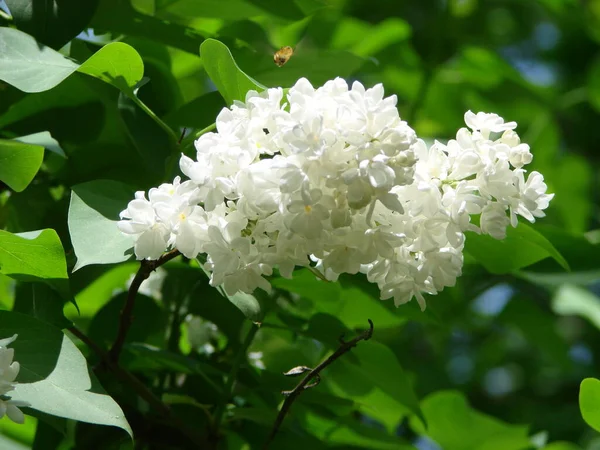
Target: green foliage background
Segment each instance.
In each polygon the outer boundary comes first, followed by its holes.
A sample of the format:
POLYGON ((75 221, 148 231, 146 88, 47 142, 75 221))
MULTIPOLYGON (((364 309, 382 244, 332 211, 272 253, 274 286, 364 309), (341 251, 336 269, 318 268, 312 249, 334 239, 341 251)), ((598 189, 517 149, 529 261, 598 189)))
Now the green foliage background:
POLYGON ((600 0, 423 0, 419 1, 283 0, 6 0, 0 3, 0 234, 0 339, 20 333, 13 347, 23 367, 19 382, 41 382, 39 394, 21 391, 32 403, 25 426, 0 420, 0 449, 134 449, 128 432, 133 431, 136 449, 260 449, 271 428, 284 391, 298 382, 281 374, 298 365, 315 366, 337 347, 340 333, 350 337, 373 320, 376 334, 322 372, 322 383, 300 395, 271 448, 502 450, 534 449, 600 449, 600 386, 599 377, 600 343, 600 264, 597 187, 600 110, 600 0), (180 152, 193 153, 193 135, 212 125, 219 110, 255 86, 289 87, 301 76, 318 85, 337 76, 371 85, 382 82, 388 94, 397 94, 400 114, 422 136, 449 139, 462 124, 465 110, 495 112, 519 123, 519 133, 535 154, 531 169, 542 172, 554 197, 545 219, 529 227, 522 224, 502 243, 469 234, 464 272, 457 286, 428 299, 428 309, 422 314, 414 302, 396 309, 360 277, 345 277, 338 283, 325 283, 303 270, 292 281, 274 277, 275 297, 225 296, 209 285, 197 262, 177 259, 159 269, 161 277, 139 294, 120 366, 172 409, 171 417, 137 395, 128 382, 103 366, 98 356, 67 330, 74 324, 105 350, 114 342, 128 282, 139 267, 126 252, 132 243, 118 234, 113 222, 136 190, 146 190, 174 177, 180 152), (273 51, 286 44, 295 47, 295 54, 282 69, 273 64, 273 51), (179 144, 182 128, 189 133, 179 144))

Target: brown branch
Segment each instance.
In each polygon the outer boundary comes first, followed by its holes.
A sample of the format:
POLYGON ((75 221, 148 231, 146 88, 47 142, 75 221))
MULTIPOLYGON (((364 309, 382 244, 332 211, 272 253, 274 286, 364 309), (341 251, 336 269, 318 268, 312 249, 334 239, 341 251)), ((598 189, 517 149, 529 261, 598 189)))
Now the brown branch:
POLYGON ((367 318, 370 328, 346 343, 343 339, 343 335, 340 339, 340 347, 331 355, 312 370, 302 367, 298 367, 287 373, 289 375, 296 375, 308 371, 308 373, 296 387, 292 391, 282 391, 286 398, 279 412, 269 436, 263 447, 266 450, 276 435, 285 417, 296 399, 304 390, 317 385, 320 380, 320 372, 354 347, 362 340, 369 340, 372 336, 374 328, 373 322, 367 318), (312 379, 316 379, 313 383, 309 384, 312 379))
POLYGON ((108 358, 113 363, 118 364, 118 360, 124 344, 128 332, 133 320, 133 312, 136 296, 141 285, 150 275, 154 270, 169 261, 180 255, 179 250, 172 250, 156 260, 142 260, 139 268, 130 286, 126 302, 121 312, 118 332, 115 340, 108 354, 108 358))
POLYGON ((109 354, 80 330, 77 327, 73 326, 68 328, 69 331, 83 342, 102 359, 107 368, 111 371, 122 381, 126 383, 143 399, 152 407, 163 415, 168 417, 171 413, 169 407, 153 394, 142 382, 129 372, 123 369, 110 359, 109 354))
POLYGON ((169 406, 163 402, 153 393, 134 375, 120 366, 110 359, 110 355, 101 347, 75 326, 67 328, 69 331, 83 342, 100 357, 107 368, 123 383, 129 386, 137 393, 139 397, 146 401, 150 407, 160 415, 164 417, 166 423, 170 424, 181 431, 194 443, 201 446, 200 448, 206 444, 205 438, 196 431, 191 429, 187 426, 178 418, 174 416, 169 406))

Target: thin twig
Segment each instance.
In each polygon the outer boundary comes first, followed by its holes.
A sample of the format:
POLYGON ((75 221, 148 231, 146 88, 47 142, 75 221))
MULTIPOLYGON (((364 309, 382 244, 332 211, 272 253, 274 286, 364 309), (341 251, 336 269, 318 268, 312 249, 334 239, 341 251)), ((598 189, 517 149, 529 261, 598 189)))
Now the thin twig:
POLYGON ((114 363, 117 364, 121 352, 128 332, 133 320, 133 312, 136 296, 141 285, 150 275, 154 270, 169 261, 180 255, 180 251, 172 250, 156 260, 143 260, 138 271, 135 276, 130 286, 125 306, 121 312, 118 332, 115 340, 108 354, 109 359, 114 363))
POLYGON ((217 434, 226 408, 227 403, 233 392, 234 383, 237 377, 237 374, 248 349, 252 342, 259 328, 256 324, 252 324, 250 329, 241 347, 239 348, 234 360, 223 391, 224 395, 216 409, 214 414, 213 429, 213 434, 217 434))
POLYGON ((361 340, 369 340, 372 336, 374 328, 373 322, 367 318, 370 328, 349 341, 344 341, 340 336, 340 347, 331 355, 314 369, 310 370, 307 374, 293 390, 283 392, 286 398, 279 412, 267 441, 265 443, 263 449, 266 450, 276 435, 285 417, 289 411, 293 403, 296 399, 304 390, 314 386, 320 381, 320 372, 340 357, 349 351, 358 344, 361 340), (316 379, 314 383, 308 384, 312 379, 316 379))
POLYGON ((152 407, 163 415, 170 416, 170 409, 158 398, 138 379, 133 375, 116 364, 109 358, 109 354, 80 330, 77 327, 73 326, 68 328, 69 331, 83 342, 101 358, 106 367, 114 373, 121 381, 125 382, 143 399, 152 407))
POLYGON ((185 134, 187 130, 188 129, 184 127, 181 134, 179 139, 177 143, 179 145, 181 145, 181 143, 185 136, 185 134))
POLYGON ((100 357, 105 365, 120 381, 128 386, 139 395, 139 397, 146 401, 150 407, 166 419, 166 422, 183 432, 190 440, 198 445, 202 446, 206 444, 204 437, 200 435, 197 431, 191 429, 173 414, 169 406, 163 402, 153 393, 136 377, 128 371, 122 368, 110 359, 109 353, 107 352, 80 330, 76 326, 68 327, 69 331, 83 342, 100 357))

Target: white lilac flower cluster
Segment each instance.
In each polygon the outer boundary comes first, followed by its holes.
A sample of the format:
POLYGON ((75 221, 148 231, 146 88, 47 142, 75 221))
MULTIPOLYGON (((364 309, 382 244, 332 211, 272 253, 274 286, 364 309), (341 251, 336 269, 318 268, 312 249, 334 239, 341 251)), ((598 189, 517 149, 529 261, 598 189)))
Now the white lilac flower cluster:
POLYGON ((310 267, 332 281, 342 273, 363 273, 380 288, 382 299, 393 298, 397 306, 415 297, 424 309, 423 293, 433 294, 454 283, 461 272, 466 231, 488 234, 499 240, 505 237, 507 225, 517 226, 517 214, 533 222, 551 201, 540 173, 532 172, 526 177, 523 167, 533 159, 528 145, 520 142, 513 122, 506 123, 497 114, 465 113, 466 128, 460 128, 455 139, 428 147, 398 115, 396 95, 385 98, 382 84, 366 90, 358 81, 350 87, 339 77, 316 89, 305 79, 300 79, 285 97, 282 88, 247 93, 246 100, 223 109, 216 119, 216 132, 204 134, 196 142, 196 160, 182 155, 179 168, 190 179, 183 182, 179 177, 148 192, 139 192, 120 215, 119 230, 135 237, 135 253, 138 259, 156 259, 167 249, 175 248, 189 258, 206 253, 205 269, 211 272, 211 285, 222 286, 227 293, 251 292, 258 287, 269 291, 268 277, 276 267, 282 276, 291 277, 295 266, 310 267), (479 226, 472 224, 471 215, 480 215, 479 226))
POLYGON ((18 406, 26 406, 26 403, 12 400, 6 394, 13 390, 16 384, 15 381, 20 369, 19 362, 13 361, 14 355, 14 350, 6 347, 16 340, 17 336, 16 334, 9 338, 0 340, 0 418, 7 416, 14 422, 21 424, 24 423, 24 416, 18 406))

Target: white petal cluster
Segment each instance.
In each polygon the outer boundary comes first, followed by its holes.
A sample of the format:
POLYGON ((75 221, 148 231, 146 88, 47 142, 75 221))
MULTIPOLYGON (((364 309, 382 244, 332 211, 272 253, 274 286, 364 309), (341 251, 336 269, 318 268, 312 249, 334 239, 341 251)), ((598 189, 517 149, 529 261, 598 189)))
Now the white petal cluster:
POLYGON ((521 144, 513 122, 506 123, 497 114, 465 113, 466 128, 459 129, 456 139, 444 144, 437 141, 429 148, 399 116, 395 96, 385 97, 382 84, 366 90, 358 81, 350 87, 339 77, 316 89, 305 79, 300 79, 285 97, 282 88, 247 93, 246 100, 221 111, 216 122, 216 132, 202 135, 196 142, 196 159, 182 155, 179 168, 190 179, 182 183, 179 177, 148 192, 138 192, 121 215, 120 230, 136 237, 135 252, 138 259, 157 259, 166 249, 176 248, 189 258, 206 253, 205 269, 211 272, 211 285, 222 286, 228 294, 251 292, 258 287, 269 291, 268 277, 276 267, 282 276, 291 277, 295 266, 313 267, 330 280, 336 280, 341 273, 363 273, 380 288, 382 299, 393 298, 396 306, 416 297, 422 308, 426 305, 422 293, 432 294, 454 284, 462 269, 465 231, 482 232, 500 240, 505 237, 507 225, 517 226, 517 214, 531 221, 542 215, 553 195, 547 195, 542 175, 534 171, 528 177, 523 167, 533 159, 527 144, 521 144), (480 215, 480 227, 471 223, 471 215, 480 215))
POLYGON ((18 406, 25 406, 25 403, 12 400, 6 394, 13 390, 16 384, 15 380, 20 370, 19 362, 13 361, 14 355, 14 350, 6 347, 15 341, 18 335, 15 334, 10 338, 0 340, 0 418, 7 416, 14 422, 20 424, 24 423, 24 416, 18 406))

